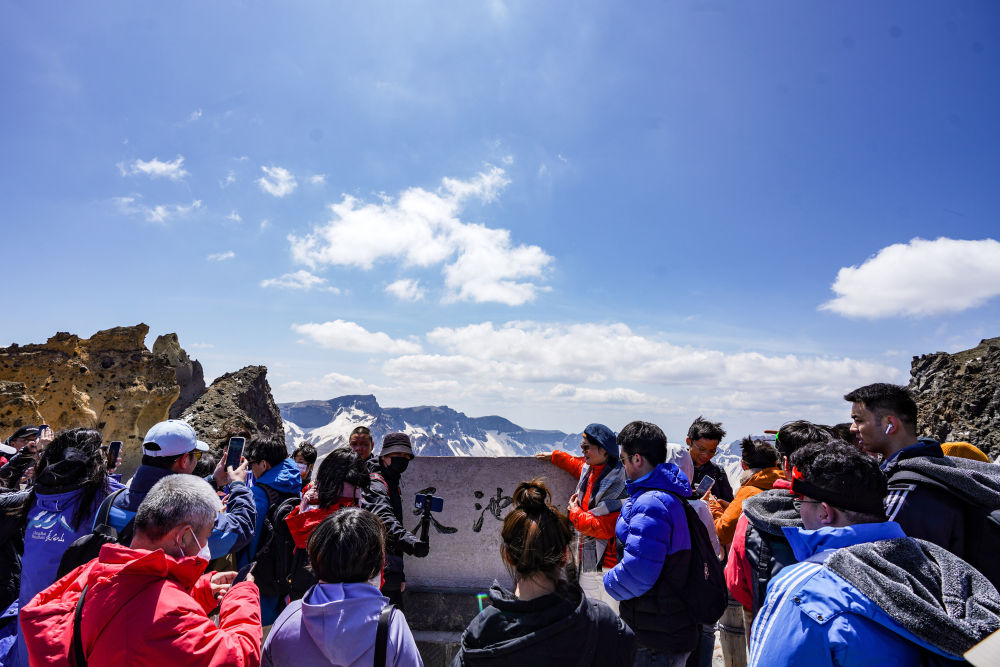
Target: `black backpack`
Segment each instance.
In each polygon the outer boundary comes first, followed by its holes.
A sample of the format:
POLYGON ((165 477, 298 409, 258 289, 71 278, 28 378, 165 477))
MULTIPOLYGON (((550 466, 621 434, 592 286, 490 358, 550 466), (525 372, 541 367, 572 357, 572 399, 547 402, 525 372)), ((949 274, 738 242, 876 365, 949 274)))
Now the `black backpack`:
POLYGON ((706 527, 695 510, 686 499, 674 494, 683 504, 690 534, 691 550, 688 575, 680 595, 695 622, 705 625, 715 624, 724 613, 728 603, 728 591, 721 562, 715 552, 706 527))
POLYGON ((290 579, 293 569, 294 543, 285 523, 285 519, 300 502, 300 497, 296 494, 283 494, 262 483, 258 487, 266 492, 269 504, 255 559, 253 577, 262 597, 286 597, 290 590, 290 579))
POLYGON ((965 541, 961 557, 985 576, 1000 590, 1000 560, 997 556, 1000 551, 1000 507, 984 507, 959 489, 913 470, 903 470, 892 473, 889 485, 890 490, 897 484, 917 484, 937 489, 960 501, 965 525, 965 541))
POLYGON ((70 545, 64 553, 60 562, 56 577, 57 581, 76 568, 98 557, 101 547, 105 544, 130 544, 133 536, 134 518, 129 521, 120 534, 116 529, 109 524, 109 515, 113 501, 126 489, 122 488, 117 490, 106 497, 100 506, 96 517, 93 531, 89 534, 81 536, 70 545))

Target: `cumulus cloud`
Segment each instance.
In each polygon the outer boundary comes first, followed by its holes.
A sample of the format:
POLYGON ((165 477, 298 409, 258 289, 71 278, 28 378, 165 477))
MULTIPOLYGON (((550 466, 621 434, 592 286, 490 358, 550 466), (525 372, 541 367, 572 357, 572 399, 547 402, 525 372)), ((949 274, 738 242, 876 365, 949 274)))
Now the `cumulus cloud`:
POLYGON ((875 319, 901 315, 919 317, 959 312, 980 306, 1000 293, 1000 242, 993 239, 975 240, 961 240, 942 238, 933 241, 916 238, 905 244, 894 244, 883 249, 860 265, 841 268, 832 287, 837 297, 821 305, 820 310, 828 310, 845 316, 875 319))
POLYGON ((191 113, 188 117, 188 122, 195 122, 201 119, 203 115, 203 110, 199 108, 191 113))
POLYGON ((235 257, 234 251, 229 250, 222 252, 209 254, 206 258, 211 261, 215 261, 219 262, 224 261, 231 259, 235 257))
POLYGON ((446 178, 435 192, 416 187, 405 190, 397 198, 383 197, 378 202, 366 203, 346 194, 340 203, 331 205, 332 219, 303 236, 289 235, 292 259, 313 269, 327 265, 354 266, 368 271, 378 261, 400 259, 405 266, 426 267, 441 265, 446 291, 443 301, 498 302, 513 306, 531 301, 546 288, 537 284, 553 259, 539 247, 532 245, 515 245, 508 230, 491 228, 481 224, 464 222, 458 217, 469 200, 493 202, 510 182, 502 168, 490 166, 469 180, 446 178))
POLYGON ((654 404, 661 402, 661 399, 627 388, 596 389, 564 384, 557 384, 550 390, 549 395, 554 398, 582 403, 604 404, 624 404, 631 405, 654 404))
POLYGON ((175 218, 180 218, 188 216, 193 212, 202 208, 202 200, 195 200, 186 206, 181 204, 146 206, 141 200, 141 195, 122 196, 111 199, 120 212, 127 215, 140 216, 149 222, 160 223, 165 223, 175 218))
POLYGON ((236 223, 242 222, 242 218, 238 212, 234 209, 230 214, 226 216, 226 219, 236 223))
POLYGON ((276 278, 266 279, 260 282, 260 286, 265 288, 272 287, 306 291, 314 289, 339 294, 341 290, 328 284, 327 280, 304 270, 300 270, 293 273, 288 273, 276 278))
POLYGON ((303 381, 291 381, 280 384, 278 388, 285 392, 294 392, 305 396, 354 394, 367 393, 377 389, 362 379, 334 372, 330 372, 318 379, 303 381))
POLYGON ((175 181, 181 180, 189 174, 183 167, 184 157, 179 154, 174 161, 162 161, 155 157, 151 160, 145 161, 137 159, 129 165, 122 163, 117 164, 122 176, 145 175, 153 179, 164 178, 175 181))
POLYGON ((225 188, 232 184, 236 182, 236 178, 235 171, 229 170, 225 178, 219 182, 220 188, 225 188))
POLYGON ((326 174, 316 174, 309 177, 309 182, 313 185, 320 185, 325 184, 326 178, 326 174))
POLYGON ((292 324, 292 330, 324 348, 356 352, 383 354, 412 354, 421 351, 420 344, 410 340, 394 339, 384 332, 370 332, 357 323, 338 319, 334 321, 322 323, 292 324))
POLYGON ((296 189, 298 184, 292 173, 283 167, 273 166, 260 166, 265 175, 257 180, 257 182, 263 191, 276 197, 281 198, 290 194, 296 189))
POLYGON ((270 228, 271 224, 269 220, 267 219, 262 219, 259 224, 259 231, 262 232, 270 228))
POLYGON ((385 287, 385 291, 399 299, 405 301, 418 301, 423 299, 425 295, 424 289, 420 286, 419 281, 411 279, 401 279, 391 283, 385 287))

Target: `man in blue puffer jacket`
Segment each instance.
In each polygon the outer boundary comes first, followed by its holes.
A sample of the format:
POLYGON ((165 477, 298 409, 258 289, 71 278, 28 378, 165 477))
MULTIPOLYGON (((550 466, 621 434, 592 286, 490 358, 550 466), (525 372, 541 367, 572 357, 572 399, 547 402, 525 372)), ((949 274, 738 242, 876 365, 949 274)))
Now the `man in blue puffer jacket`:
POLYGON ((803 528, 782 528, 799 562, 783 569, 769 584, 767 598, 754 620, 748 664, 771 667, 786 665, 828 666, 962 664, 963 653, 1000 627, 1000 596, 985 576, 949 552, 929 542, 907 537, 898 523, 886 520, 883 503, 888 484, 876 460, 844 442, 834 441, 808 445, 792 454, 792 491, 799 499, 803 528))
POLYGON ((674 463, 666 463, 667 439, 660 427, 647 422, 635 421, 625 426, 617 437, 628 482, 627 489, 629 496, 622 507, 615 529, 619 563, 604 576, 605 590, 620 602, 620 615, 636 635, 638 646, 635 665, 683 666, 690 652, 695 648, 698 632, 683 600, 676 592, 682 590, 688 572, 691 553, 690 535, 682 499, 691 496, 689 480, 674 463))

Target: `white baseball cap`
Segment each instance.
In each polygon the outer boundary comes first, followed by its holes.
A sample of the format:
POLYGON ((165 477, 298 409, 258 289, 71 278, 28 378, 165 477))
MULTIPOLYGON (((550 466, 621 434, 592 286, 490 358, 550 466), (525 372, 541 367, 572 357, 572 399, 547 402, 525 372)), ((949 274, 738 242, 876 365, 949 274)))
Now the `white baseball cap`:
POLYGON ((185 422, 172 419, 155 424, 146 434, 143 444, 143 453, 148 456, 159 457, 175 456, 193 451, 193 450, 208 451, 209 447, 206 443, 199 441, 193 428, 185 422))

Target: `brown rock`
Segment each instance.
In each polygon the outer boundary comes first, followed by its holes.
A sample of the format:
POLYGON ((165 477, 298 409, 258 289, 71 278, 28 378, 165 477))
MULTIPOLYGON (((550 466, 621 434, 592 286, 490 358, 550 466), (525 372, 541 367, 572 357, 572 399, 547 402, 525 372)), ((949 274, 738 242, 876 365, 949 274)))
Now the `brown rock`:
POLYGON ((201 439, 217 448, 223 445, 225 439, 232 435, 239 434, 251 436, 261 432, 272 432, 284 437, 284 429, 279 409, 273 399, 266 377, 267 370, 265 366, 248 366, 238 371, 228 373, 216 379, 206 391, 191 405, 183 411, 181 418, 193 426, 201 439))
POLYGON ((994 459, 1000 454, 1000 337, 982 340, 976 348, 952 354, 942 352, 914 357, 911 366, 911 381, 909 386, 918 405, 918 423, 921 434, 932 437, 940 441, 966 441, 974 444, 994 459))
POLYGON ((178 418, 206 389, 204 378, 203 369, 199 361, 191 359, 182 347, 181 349, 176 332, 159 336, 153 344, 152 351, 153 355, 166 357, 168 364, 175 368, 175 378, 180 390, 179 396, 169 410, 169 418, 174 419, 178 418))

